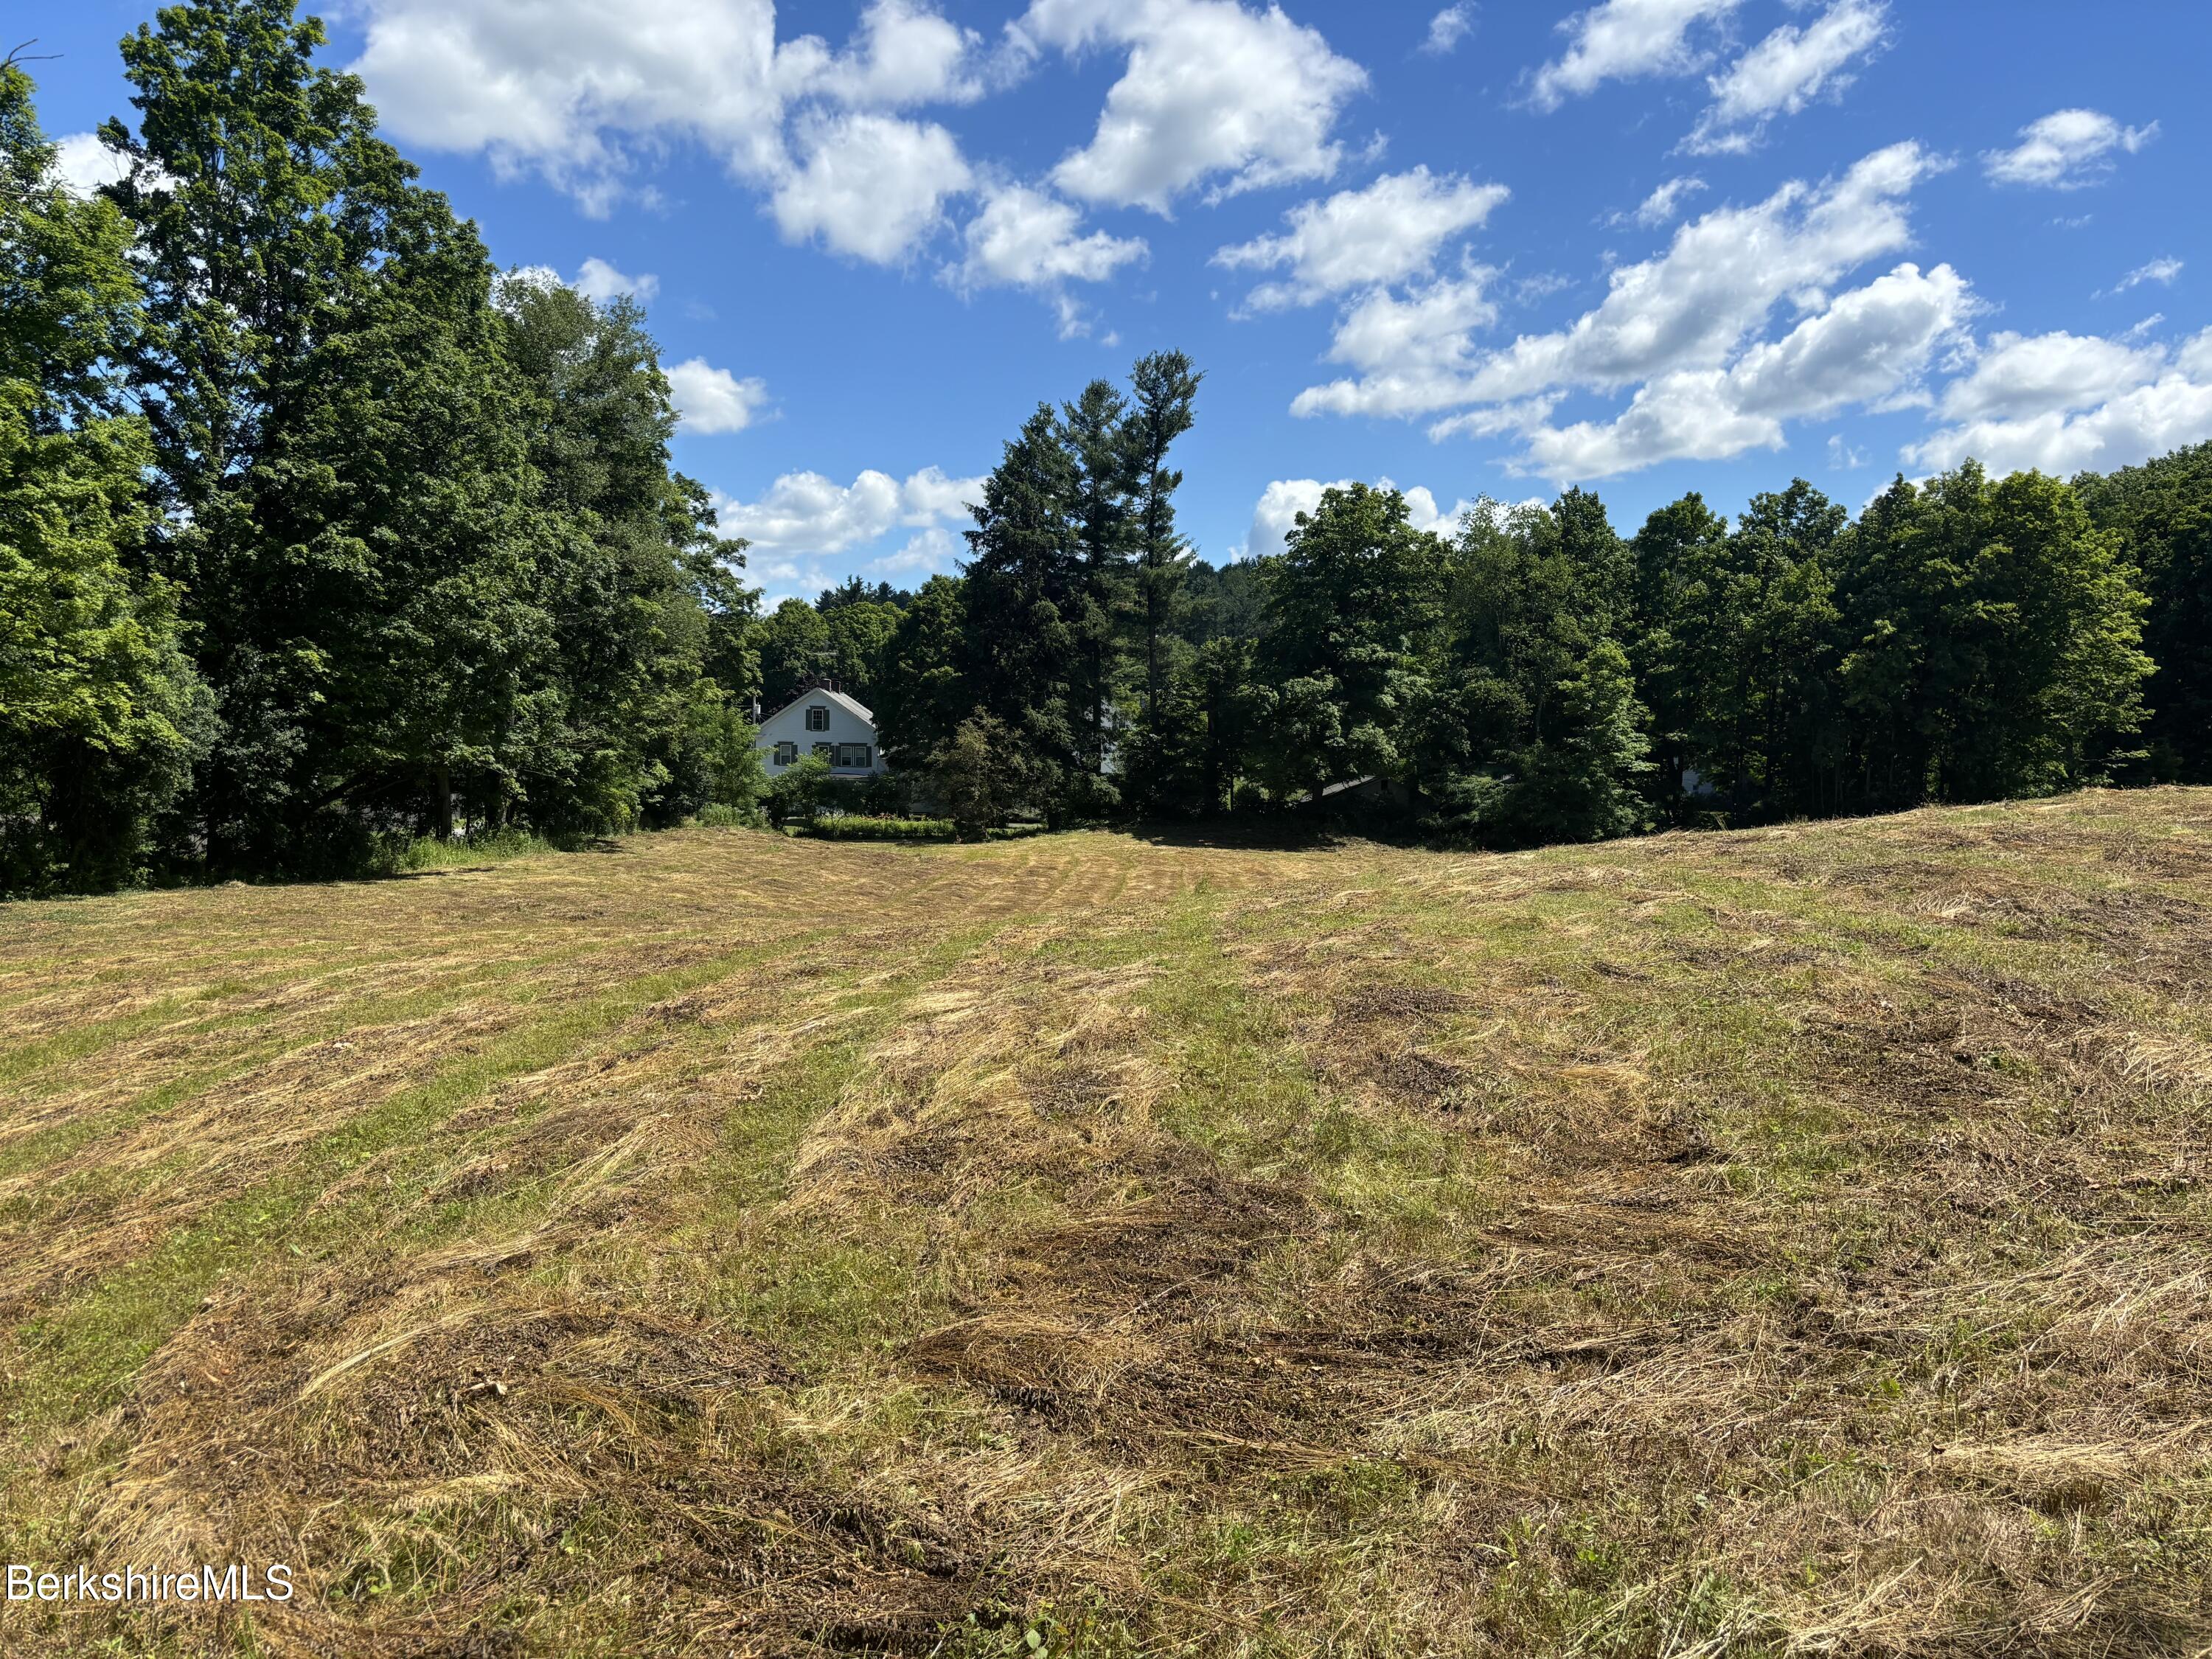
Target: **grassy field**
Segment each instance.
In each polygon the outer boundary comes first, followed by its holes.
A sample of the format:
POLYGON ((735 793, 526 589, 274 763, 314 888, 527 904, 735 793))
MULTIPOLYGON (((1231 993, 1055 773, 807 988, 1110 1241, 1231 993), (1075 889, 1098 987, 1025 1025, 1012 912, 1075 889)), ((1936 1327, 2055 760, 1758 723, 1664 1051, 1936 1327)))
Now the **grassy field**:
POLYGON ((206 890, 0 909, 0 1560, 45 1565, 288 1562, 301 1593, 252 1610, 0 1605, 0 1653, 441 1655, 2206 1654, 2212 1631, 2212 792, 2154 791, 1495 857, 1350 846, 1291 853, 1083 834, 976 848, 878 848, 702 830, 365 884, 206 890))

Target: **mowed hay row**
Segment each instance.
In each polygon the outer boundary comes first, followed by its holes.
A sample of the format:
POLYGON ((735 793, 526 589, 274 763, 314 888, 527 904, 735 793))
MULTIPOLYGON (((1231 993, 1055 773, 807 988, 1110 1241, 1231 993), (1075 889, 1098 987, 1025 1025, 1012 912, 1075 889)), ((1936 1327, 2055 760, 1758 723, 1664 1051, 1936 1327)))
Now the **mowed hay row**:
POLYGON ((2212 794, 2154 790, 1494 857, 1346 845, 1290 853, 1084 834, 975 848, 876 848, 702 830, 393 883, 161 894, 0 910, 0 1385, 8 1414, 0 1555, 43 1565, 289 1562, 301 1593, 252 1608, 0 1606, 7 1653, 2187 1654, 2212 1650, 2212 794))

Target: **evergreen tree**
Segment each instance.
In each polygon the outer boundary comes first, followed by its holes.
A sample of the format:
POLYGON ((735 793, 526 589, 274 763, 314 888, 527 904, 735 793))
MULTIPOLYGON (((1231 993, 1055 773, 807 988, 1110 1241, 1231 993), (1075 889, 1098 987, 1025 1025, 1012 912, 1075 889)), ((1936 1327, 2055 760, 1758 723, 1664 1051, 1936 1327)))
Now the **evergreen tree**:
POLYGON ((18 64, 0 63, 0 894, 107 887, 132 878, 142 866, 153 818, 179 791, 207 735, 206 696, 180 650, 174 588, 137 570, 149 517, 141 483, 151 455, 143 421, 118 414, 109 362, 128 346, 138 322, 137 295, 125 258, 129 225, 110 203, 75 199, 61 184, 33 110, 32 82, 18 64))
POLYGON ((1025 749, 1031 781, 1054 821, 1096 807, 1097 797, 1080 740, 1080 641, 1070 618, 1081 616, 1087 580, 1073 514, 1081 476, 1050 405, 1040 405, 986 481, 983 501, 975 507, 976 528, 966 532, 974 555, 966 567, 965 681, 975 710, 995 717, 1025 749))
POLYGON ((1033 802, 1035 769, 1029 747, 1000 721, 988 713, 980 713, 961 722, 930 758, 931 788, 963 840, 981 841, 1015 811, 1033 802))
POLYGON ((1063 434, 1076 470, 1070 513, 1081 562, 1081 580, 1063 617, 1072 649, 1071 695, 1079 765, 1104 788, 1116 688, 1117 622, 1130 605, 1130 557, 1134 538, 1132 496, 1133 428, 1127 404, 1108 380, 1093 380, 1079 400, 1063 408, 1063 434))
POLYGON ((1264 561, 1258 559, 1238 560, 1217 568, 1203 559, 1194 559, 1185 571, 1182 636, 1195 647, 1216 639, 1257 640, 1262 630, 1265 613, 1264 561))
POLYGON ((1168 454, 1176 440, 1194 425, 1194 398, 1202 376, 1180 350, 1150 354, 1138 361, 1132 372, 1133 400, 1126 427, 1129 460, 1133 472, 1136 613, 1139 629, 1147 719, 1158 700, 1165 665, 1164 642, 1172 632, 1189 553, 1176 526, 1173 497, 1183 474, 1167 466, 1168 454))
POLYGON ((1233 809, 1238 784, 1250 769, 1271 701, 1255 680, 1255 646, 1246 638, 1211 639, 1188 654, 1170 676, 1156 718, 1140 730, 1127 755, 1131 796, 1155 811, 1182 817, 1200 817, 1233 809))
POLYGON ((880 580, 872 585, 855 574, 834 588, 823 590, 816 600, 816 610, 826 617, 842 606, 866 604, 902 611, 911 601, 913 594, 893 587, 888 581, 880 580))

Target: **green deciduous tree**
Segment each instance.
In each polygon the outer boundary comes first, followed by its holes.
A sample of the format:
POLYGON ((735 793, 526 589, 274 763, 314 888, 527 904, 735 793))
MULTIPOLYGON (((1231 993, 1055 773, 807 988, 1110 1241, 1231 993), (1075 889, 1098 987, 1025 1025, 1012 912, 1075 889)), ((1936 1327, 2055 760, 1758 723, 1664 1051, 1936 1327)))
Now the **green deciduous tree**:
POLYGON ((768 787, 766 799, 769 817, 779 824, 787 822, 811 823, 830 797, 835 781, 831 767, 822 757, 811 753, 801 756, 776 776, 768 787))
POLYGON ((1433 807, 1432 823, 1443 834, 1497 844, 1594 840, 1628 833, 1644 822, 1648 744, 1627 653, 1612 630, 1627 615, 1628 562, 1596 497, 1571 490, 1553 510, 1528 507, 1508 513, 1488 503, 1464 520, 1450 551, 1444 617, 1413 730, 1419 779, 1433 807))
POLYGON ((884 753, 896 767, 919 770, 974 708, 966 676, 967 588, 963 579, 939 574, 930 578, 901 613, 900 623, 884 648, 881 687, 872 708, 884 753))
POLYGON ((830 657, 829 672, 839 687, 872 708, 880 691, 885 652, 896 632, 902 614, 898 605, 872 600, 838 604, 822 612, 830 657))
POLYGON ((1655 811, 1662 822, 1676 819, 1683 810, 1689 772, 1691 727, 1704 714, 1695 665, 1686 659, 1685 635, 1698 624, 1693 609, 1703 603, 1713 574, 1725 561, 1728 521, 1708 508, 1702 496, 1693 491, 1652 512, 1629 545, 1633 568, 1633 620, 1626 641, 1640 698, 1650 712, 1653 770, 1649 778, 1655 811))
POLYGON ((1834 549, 1847 514, 1802 479, 1784 492, 1755 495, 1730 534, 1692 542, 1675 592, 1669 710, 1688 759, 1735 819, 1749 819, 1834 809, 1829 787, 1836 775, 1841 738, 1835 682, 1837 615, 1832 599, 1834 549))
POLYGON ((764 710, 773 711, 784 706, 805 686, 833 672, 836 655, 827 620, 805 600, 792 597, 782 601, 775 611, 758 621, 750 637, 760 664, 761 693, 764 710))
POLYGON ((1866 805, 1892 806, 2050 793, 2106 775, 2144 720, 2141 684, 2154 665, 2140 647, 2144 600, 2118 550, 2118 536, 2094 529, 2070 487, 2036 472, 1993 482, 1972 461, 1917 488, 1901 478, 1868 507, 1839 552, 1838 590, 1845 653, 1839 670, 1854 740, 1851 784, 1866 805))
POLYGON ((1402 495, 1356 483, 1327 489, 1314 514, 1298 514, 1283 555, 1267 566, 1267 623, 1258 652, 1260 672, 1275 696, 1258 759, 1270 788, 1279 795, 1300 794, 1364 775, 1400 776, 1407 760, 1407 714, 1426 693, 1424 656, 1437 622, 1444 572, 1444 546, 1433 533, 1413 528, 1402 495))
POLYGON ((2192 784, 2212 783, 2212 443, 2203 443, 2106 476, 2085 475, 2073 483, 2096 527, 2119 534, 2124 555, 2137 572, 2149 605, 2144 618, 2143 647, 2158 666, 2146 690, 2151 712, 2146 730, 2150 775, 2192 784))
POLYGON ((109 122, 101 135, 132 167, 112 194, 138 226, 133 256, 147 295, 146 326, 128 354, 133 386, 153 429, 159 507, 153 562, 183 587, 199 667, 215 691, 221 732, 194 793, 192 851, 207 868, 307 869, 358 857, 374 810, 404 793, 439 815, 453 771, 486 764, 544 635, 527 595, 531 560, 528 466, 489 305, 489 267, 477 239, 376 132, 357 79, 315 66, 320 23, 294 21, 289 0, 205 0, 166 9, 122 45, 140 132, 109 122))
POLYGON ((142 484, 151 452, 143 421, 117 413, 111 360, 129 346, 138 321, 137 289, 125 260, 129 225, 110 203, 76 199, 61 184, 34 114, 30 78, 14 64, 0 65, 0 893, 113 886, 140 870, 154 817, 185 785, 209 726, 205 695, 180 648, 174 588, 143 571, 141 556, 150 517, 142 484))
POLYGON ((676 414, 642 312, 625 295, 601 304, 559 284, 511 278, 499 288, 500 351, 517 389, 536 489, 531 599, 544 614, 552 650, 531 674, 532 737, 486 779, 495 791, 512 782, 533 820, 578 830, 674 821, 708 804, 713 769, 699 736, 724 724, 718 704, 741 714, 751 687, 702 679, 718 635, 750 614, 755 596, 738 580, 743 544, 718 538, 708 492, 668 466, 676 414))

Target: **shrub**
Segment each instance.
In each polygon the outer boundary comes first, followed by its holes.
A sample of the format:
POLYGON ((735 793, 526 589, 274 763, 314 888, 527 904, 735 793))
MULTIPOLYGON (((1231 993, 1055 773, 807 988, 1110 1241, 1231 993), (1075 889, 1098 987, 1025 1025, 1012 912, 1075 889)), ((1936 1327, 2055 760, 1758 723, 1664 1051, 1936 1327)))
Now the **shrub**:
POLYGON ((765 817, 757 807, 742 807, 718 802, 710 802, 700 809, 695 816, 694 822, 701 827, 760 829, 765 826, 765 817))
POLYGON ((773 781, 769 788, 766 805, 769 817, 777 824, 795 821, 803 824, 813 822, 836 787, 828 763, 817 755, 804 755, 773 781))
POLYGON ((930 783, 963 840, 983 840, 989 830, 1000 826, 1028 793, 1028 771, 1021 749, 1001 722, 989 714, 979 714, 962 723, 932 757, 930 783))
POLYGON ((820 817, 801 833, 817 838, 842 841, 883 840, 894 841, 939 841, 954 839, 956 828, 951 819, 876 817, 848 815, 820 817))
POLYGON ((380 873, 392 874, 477 865, 558 851, 574 850, 576 838, 553 839, 521 830, 507 829, 469 838, 447 841, 430 836, 387 842, 382 855, 374 860, 371 867, 380 873))

